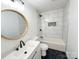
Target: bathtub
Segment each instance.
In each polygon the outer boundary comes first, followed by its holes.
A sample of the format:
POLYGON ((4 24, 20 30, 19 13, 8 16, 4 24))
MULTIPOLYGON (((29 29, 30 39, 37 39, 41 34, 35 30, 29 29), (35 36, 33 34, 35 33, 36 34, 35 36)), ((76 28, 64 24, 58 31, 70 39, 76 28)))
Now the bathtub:
POLYGON ((63 40, 61 39, 50 38, 46 39, 41 39, 40 37, 39 41, 42 43, 46 43, 50 49, 53 49, 65 52, 65 44, 63 40))

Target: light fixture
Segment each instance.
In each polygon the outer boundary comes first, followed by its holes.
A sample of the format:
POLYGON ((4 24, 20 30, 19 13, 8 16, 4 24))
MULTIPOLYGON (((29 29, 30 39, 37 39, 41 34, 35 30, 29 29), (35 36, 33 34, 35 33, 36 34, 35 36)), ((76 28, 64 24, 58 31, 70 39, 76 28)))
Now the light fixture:
POLYGON ((7 0, 2 0, 1 3, 5 4, 11 7, 19 10, 24 11, 24 7, 25 9, 24 5, 21 4, 17 1, 13 2, 9 0, 5 1, 7 0))

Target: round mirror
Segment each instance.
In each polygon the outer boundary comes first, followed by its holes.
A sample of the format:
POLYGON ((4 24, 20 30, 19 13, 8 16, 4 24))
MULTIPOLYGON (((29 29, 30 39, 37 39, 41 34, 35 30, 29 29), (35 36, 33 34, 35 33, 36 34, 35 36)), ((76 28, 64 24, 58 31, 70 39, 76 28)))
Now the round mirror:
POLYGON ((20 13, 16 11, 12 10, 2 10, 1 13, 1 20, 2 18, 1 23, 1 35, 3 38, 10 39, 18 39, 25 35, 25 33, 26 33, 28 29, 28 25, 27 21, 24 16, 20 13))

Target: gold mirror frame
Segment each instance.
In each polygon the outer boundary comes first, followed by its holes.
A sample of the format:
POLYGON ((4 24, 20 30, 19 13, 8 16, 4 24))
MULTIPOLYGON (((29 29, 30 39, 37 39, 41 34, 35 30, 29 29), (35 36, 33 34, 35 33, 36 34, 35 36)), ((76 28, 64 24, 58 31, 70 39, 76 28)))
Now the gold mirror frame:
POLYGON ((25 36, 25 35, 28 31, 28 24, 27 20, 24 15, 23 15, 19 12, 14 10, 8 9, 3 9, 5 10, 1 10, 1 12, 8 11, 16 12, 18 14, 23 17, 23 18, 25 22, 25 29, 23 33, 19 33, 21 34, 18 36, 7 36, 6 34, 6 36, 1 34, 1 37, 5 39, 14 40, 19 39, 24 36, 25 36))

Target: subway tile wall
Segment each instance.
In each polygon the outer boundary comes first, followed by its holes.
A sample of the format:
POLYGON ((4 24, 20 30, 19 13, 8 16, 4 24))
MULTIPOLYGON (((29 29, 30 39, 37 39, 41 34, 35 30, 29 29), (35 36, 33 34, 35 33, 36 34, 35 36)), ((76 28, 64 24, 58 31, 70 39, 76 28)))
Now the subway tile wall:
POLYGON ((56 9, 58 10, 54 10, 46 12, 41 13, 42 17, 41 18, 41 24, 42 22, 41 26, 42 32, 43 37, 47 39, 48 38, 53 38, 62 39, 63 27, 63 9, 56 9), (48 26, 48 22, 49 24, 51 22, 56 22, 56 26, 48 26))

